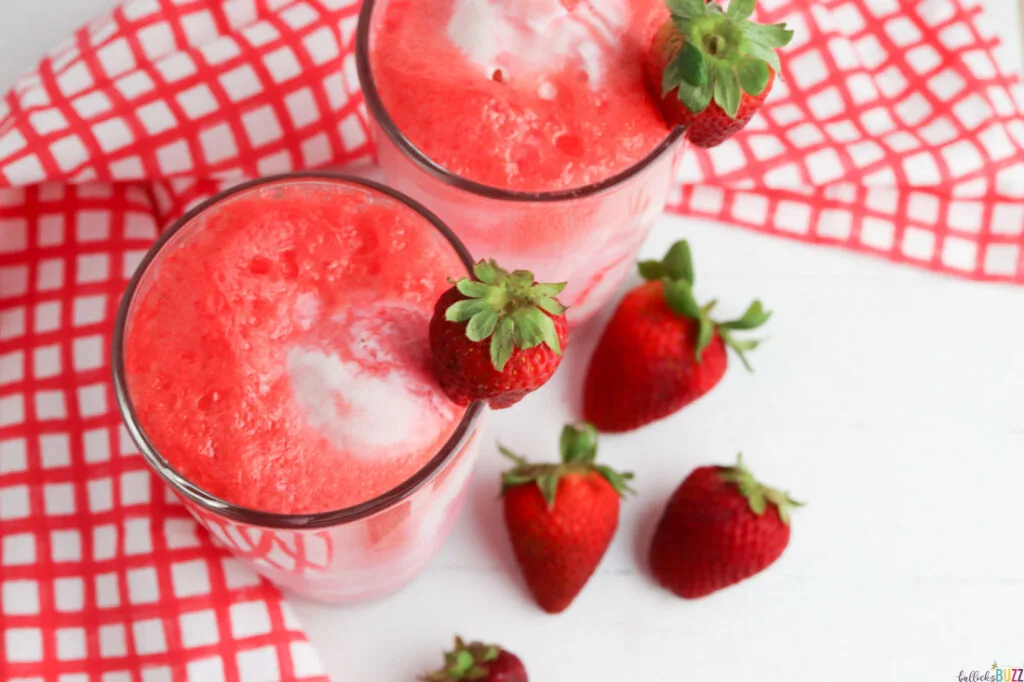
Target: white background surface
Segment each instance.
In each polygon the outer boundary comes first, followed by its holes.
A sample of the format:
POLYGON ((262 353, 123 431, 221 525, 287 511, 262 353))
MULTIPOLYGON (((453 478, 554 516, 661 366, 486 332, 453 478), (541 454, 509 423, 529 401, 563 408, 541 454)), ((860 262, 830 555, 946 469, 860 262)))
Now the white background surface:
MULTIPOLYGON (((598 573, 568 613, 551 618, 533 605, 514 570, 495 499, 501 462, 491 444, 496 440, 537 457, 554 457, 559 426, 568 420, 594 334, 576 337, 571 357, 552 384, 513 410, 492 416, 467 508, 441 555, 409 590, 382 602, 346 610, 295 602, 336 682, 402 682, 435 665, 453 632, 503 643, 523 656, 536 682, 733 680, 955 680, 960 670, 985 669, 993 663, 1024 666, 1024 288, 967 283, 872 259, 676 218, 665 218, 644 249, 653 258, 681 235, 691 239, 697 260, 699 297, 718 297, 724 313, 738 312, 756 295, 777 312, 766 332, 772 339, 752 356, 757 372, 749 377, 736 362, 715 392, 676 416, 631 435, 605 438, 600 454, 610 464, 636 471, 639 496, 626 503, 618 536, 598 573), (641 556, 663 501, 686 473, 699 464, 730 462, 741 449, 761 480, 784 487, 811 504, 797 513, 790 547, 775 567, 754 580, 696 603, 677 600, 654 586, 642 567, 641 556)), ((0 86, 11 82, 72 29, 113 5, 112 0, 0 0, 0 86)), ((1017 0, 985 0, 989 13, 1006 37, 1008 57, 1021 64, 1017 0)))

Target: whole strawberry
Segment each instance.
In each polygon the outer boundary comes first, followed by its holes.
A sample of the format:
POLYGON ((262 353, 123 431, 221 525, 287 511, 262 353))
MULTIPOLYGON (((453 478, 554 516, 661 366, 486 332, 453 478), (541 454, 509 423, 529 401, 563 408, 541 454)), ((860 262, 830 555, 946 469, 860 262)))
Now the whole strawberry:
POLYGON ((529 682, 525 667, 517 656, 498 646, 476 642, 466 644, 460 637, 456 637, 454 649, 444 654, 444 667, 421 678, 422 682, 454 682, 462 680, 481 682, 529 682))
POLYGON ((640 274, 649 281, 626 293, 605 329, 590 362, 584 388, 583 413, 585 418, 603 431, 616 432, 632 430, 672 414, 710 391, 724 375, 728 364, 727 347, 733 348, 749 371, 745 352, 757 347, 758 341, 737 339, 734 332, 758 328, 771 316, 757 300, 736 320, 717 322, 710 318, 715 302, 700 307, 692 294, 694 272, 688 242, 680 241, 672 246, 662 261, 646 261, 639 264, 640 274))
POLYGON ((559 613, 569 606, 591 577, 609 546, 618 525, 620 500, 630 490, 627 483, 633 476, 629 473, 619 474, 608 466, 596 463, 597 433, 593 426, 583 423, 564 427, 561 437, 561 464, 533 464, 502 448, 502 452, 515 462, 515 466, 503 475, 503 500, 505 520, 516 558, 530 590, 540 607, 549 613, 559 613))
POLYGON ((519 270, 510 273, 491 260, 478 262, 474 268, 474 279, 462 278, 441 296, 436 305, 430 324, 430 343, 435 371, 441 386, 454 402, 465 405, 475 400, 485 400, 495 409, 509 407, 544 384, 554 373, 561 361, 568 334, 564 306, 555 298, 565 287, 566 283, 550 284, 536 283, 531 272, 519 270))
POLYGON ((687 138, 696 146, 707 148, 717 146, 745 127, 767 98, 780 67, 776 49, 789 43, 794 34, 784 24, 762 25, 749 20, 755 6, 755 0, 731 0, 726 11, 718 3, 701 0, 673 0, 668 3, 670 17, 656 33, 649 48, 645 68, 649 87, 656 96, 663 116, 670 126, 688 127, 687 138))
POLYGON ((649 560, 654 575, 661 585, 681 597, 691 599, 702 597, 746 579, 762 571, 779 558, 788 543, 790 535, 790 508, 801 505, 786 494, 759 484, 740 459, 734 467, 707 466, 696 469, 686 478, 672 496, 659 522, 650 547, 649 560))

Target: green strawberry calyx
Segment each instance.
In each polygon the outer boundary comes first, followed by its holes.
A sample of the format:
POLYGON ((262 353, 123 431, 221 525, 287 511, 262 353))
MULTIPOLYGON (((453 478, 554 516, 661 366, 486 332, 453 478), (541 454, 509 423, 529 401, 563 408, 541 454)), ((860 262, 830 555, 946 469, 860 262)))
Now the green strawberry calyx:
POLYGON ((716 300, 700 307, 693 294, 695 275, 690 247, 686 240, 681 240, 672 245, 661 261, 647 260, 638 263, 639 274, 647 281, 662 281, 666 300, 669 306, 676 314, 697 320, 699 324, 698 338, 695 347, 695 360, 700 363, 704 349, 710 344, 716 330, 726 345, 735 351, 748 371, 753 371, 745 352, 756 349, 761 341, 735 338, 734 332, 751 330, 761 327, 772 315, 771 311, 766 311, 759 300, 753 301, 739 318, 723 322, 714 321, 711 316, 716 300))
POLYGON ((422 682, 453 682, 463 680, 480 680, 485 679, 488 673, 488 664, 497 659, 501 652, 501 648, 495 645, 485 644, 478 642, 466 644, 462 638, 456 636, 453 650, 444 654, 444 666, 440 669, 422 677, 422 682))
POLYGON ((502 475, 502 490, 503 494, 513 487, 535 483, 539 488, 549 508, 554 507, 559 480, 566 475, 596 473, 606 479, 621 498, 634 491, 627 483, 634 478, 631 472, 621 473, 606 465, 596 463, 598 436, 597 428, 586 422, 565 425, 561 434, 560 443, 561 462, 557 464, 545 463, 535 464, 499 445, 500 451, 516 465, 502 475))
POLYGON ((699 114, 713 101, 731 118, 736 119, 744 93, 755 97, 761 95, 767 86, 771 70, 778 74, 780 67, 777 49, 790 43, 794 33, 783 24, 765 25, 750 20, 757 0, 731 0, 726 11, 718 3, 702 0, 666 0, 672 23, 683 40, 680 50, 666 66, 662 75, 662 96, 676 89, 678 98, 692 113, 699 114))
POLYGON ((451 322, 467 322, 466 335, 473 343, 490 339, 490 356, 493 367, 499 372, 503 371, 515 348, 525 350, 544 344, 559 356, 562 352, 554 323, 550 315, 563 315, 567 308, 555 298, 565 287, 566 283, 536 283, 532 273, 524 270, 508 271, 498 266, 494 260, 479 261, 473 268, 474 279, 463 278, 454 283, 457 289, 465 298, 449 306, 445 312, 445 319, 451 322))
POLYGON ((790 510, 795 507, 804 506, 805 503, 799 502, 790 497, 789 494, 760 484, 743 462, 742 454, 738 454, 737 465, 730 467, 719 467, 719 475, 725 481, 736 485, 739 491, 748 501, 750 508, 756 516, 761 516, 765 513, 768 504, 774 505, 783 524, 789 525, 790 517, 790 510))

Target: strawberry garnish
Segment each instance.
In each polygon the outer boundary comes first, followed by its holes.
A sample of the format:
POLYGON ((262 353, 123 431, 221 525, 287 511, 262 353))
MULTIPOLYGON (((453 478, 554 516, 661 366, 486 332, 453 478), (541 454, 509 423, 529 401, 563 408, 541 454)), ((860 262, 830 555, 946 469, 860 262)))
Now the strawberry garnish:
POLYGON ((688 127, 687 137, 694 145, 713 148, 745 126, 764 102, 780 69, 777 49, 788 44, 794 35, 784 24, 766 25, 749 20, 755 8, 755 0, 732 0, 726 11, 718 3, 701 0, 667 0, 670 18, 658 31, 650 49, 646 71, 651 90, 657 93, 662 113, 668 124, 688 127))
POLYGON ((508 407, 545 383, 559 366, 567 339, 566 308, 555 298, 565 287, 566 283, 537 283, 532 273, 522 270, 509 272, 491 260, 478 262, 473 270, 474 278, 461 278, 439 298, 430 326, 430 340, 436 375, 442 387, 454 402, 465 405, 474 400, 487 400, 493 408, 508 407))

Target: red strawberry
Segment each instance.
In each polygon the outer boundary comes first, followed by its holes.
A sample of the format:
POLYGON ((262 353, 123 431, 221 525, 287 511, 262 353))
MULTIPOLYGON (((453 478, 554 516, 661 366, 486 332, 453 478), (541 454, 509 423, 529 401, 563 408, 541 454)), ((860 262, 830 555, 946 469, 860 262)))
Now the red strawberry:
POLYGON ((627 483, 632 477, 631 473, 620 474, 604 464, 596 464, 597 432, 589 423, 565 426, 561 436, 561 464, 533 464, 502 448, 502 452, 517 464, 503 475, 503 496, 505 521, 517 560, 530 590, 538 604, 549 613, 559 613, 569 606, 593 574, 610 544, 618 524, 620 499, 629 489, 627 483))
POLYGON ((763 25, 749 20, 756 0, 731 0, 726 11, 718 3, 700 0, 672 0, 667 3, 671 16, 657 31, 648 50, 645 68, 649 88, 657 99, 664 118, 669 125, 688 127, 687 138, 695 145, 706 148, 717 146, 745 127, 767 98, 780 67, 776 49, 789 43, 794 33, 783 24, 763 25))
POLYGON ((648 281, 627 293, 605 329, 591 360, 585 383, 583 416, 603 431, 618 432, 631 430, 672 414, 710 391, 725 373, 727 366, 726 346, 735 350, 749 371, 745 351, 757 348, 758 341, 736 339, 733 332, 757 328, 771 317, 758 300, 753 302, 739 319, 718 323, 710 318, 714 302, 700 308, 692 294, 694 274, 688 243, 682 240, 672 246, 662 261, 646 261, 639 264, 640 273, 648 281))
POLYGON ((467 645, 461 638, 455 637, 455 649, 444 654, 444 668, 420 678, 425 682, 454 682, 462 680, 481 682, 529 682, 524 664, 517 656, 498 646, 474 642, 467 645))
POLYGON ((496 409, 510 406, 541 386, 550 378, 560 364, 568 333, 564 306, 554 297, 565 288, 565 283, 553 284, 536 283, 531 272, 519 270, 510 273, 491 260, 478 263, 474 268, 475 279, 463 278, 441 296, 436 305, 430 325, 430 342, 435 372, 442 387, 453 401, 464 406, 474 400, 487 400, 491 407, 496 409))
POLYGON ((702 597, 746 579, 762 571, 778 559, 786 547, 790 538, 789 511, 793 507, 802 505, 783 492, 760 485, 744 465, 741 456, 735 467, 706 466, 694 470, 682 483, 672 496, 658 524, 650 549, 649 558, 652 571, 661 585, 681 597, 691 599, 702 597))

